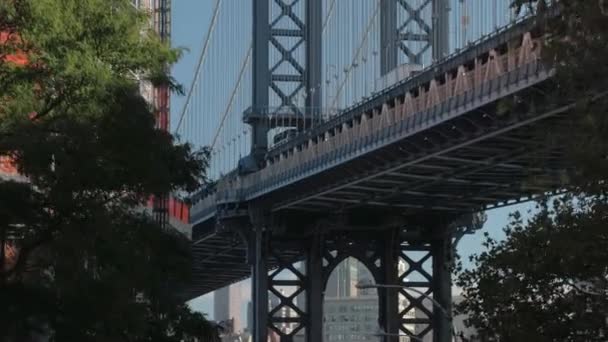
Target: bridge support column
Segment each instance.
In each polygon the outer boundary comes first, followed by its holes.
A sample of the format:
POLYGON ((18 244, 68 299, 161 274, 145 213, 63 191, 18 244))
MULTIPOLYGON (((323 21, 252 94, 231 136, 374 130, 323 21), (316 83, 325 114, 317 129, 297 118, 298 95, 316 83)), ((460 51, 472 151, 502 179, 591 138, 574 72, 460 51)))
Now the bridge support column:
POLYGON ((380 39, 381 43, 381 48, 380 57, 381 55, 380 65, 381 75, 383 76, 397 67, 398 63, 398 39, 397 35, 398 31, 397 24, 397 0, 381 0, 380 9, 381 35, 380 39))
POLYGON ((450 9, 449 0, 433 0, 432 37, 432 55, 433 61, 441 59, 449 54, 449 13, 450 9))
POLYGON ((432 342, 451 342, 452 331, 451 312, 452 302, 451 291, 452 235, 451 228, 442 224, 435 229, 428 229, 422 234, 418 234, 414 237, 396 237, 393 255, 385 250, 385 260, 394 260, 383 265, 387 284, 398 284, 397 294, 383 294, 394 304, 388 303, 384 309, 381 296, 381 314, 386 313, 384 324, 387 334, 387 341, 393 342, 392 337, 399 335, 409 335, 418 340, 426 340, 432 335, 432 342))
POLYGON ((451 288, 452 284, 451 277, 452 253, 452 234, 444 230, 440 236, 431 242, 431 252, 433 259, 433 277, 432 284, 434 299, 441 305, 445 312, 440 312, 440 310, 433 310, 433 317, 432 321, 434 342, 450 342, 453 329, 452 324, 452 297, 451 288))
POLYGON ((381 0, 381 38, 381 74, 384 75, 389 72, 403 62, 415 65, 421 65, 431 62, 429 58, 435 61, 449 54, 449 22, 450 0, 432 0, 420 2, 413 5, 413 1, 403 0, 381 0), (430 11, 431 15, 427 15, 430 11))
MULTIPOLYGON (((379 302, 379 316, 380 324, 384 331, 387 335, 384 340, 386 342, 398 342, 400 337, 396 336, 401 333, 401 318, 399 315, 399 288, 378 288, 379 302)), ((381 259, 382 270, 381 277, 378 281, 384 284, 399 284, 399 272, 398 268, 400 255, 399 254, 399 229, 390 229, 386 234, 383 247, 384 249, 381 259)))
POLYGON ((260 113, 267 111, 269 103, 269 87, 270 83, 269 62, 269 43, 270 39, 269 12, 269 0, 253 0, 253 43, 252 48, 253 56, 252 60, 253 62, 252 69, 253 75, 252 111, 254 115, 252 118, 245 118, 245 121, 251 124, 252 128, 252 146, 251 154, 255 162, 257 167, 259 167, 268 147, 268 140, 267 136, 269 128, 265 120, 262 119, 260 113))
POLYGON ((322 249, 321 237, 317 234, 312 239, 310 248, 307 254, 307 267, 306 271, 307 279, 307 304, 308 325, 306 333, 306 342, 312 342, 323 341, 323 289, 324 291, 323 272, 322 249))
POLYGON ((268 336, 268 276, 267 257, 265 233, 262 226, 254 227, 254 232, 251 237, 249 250, 251 258, 252 268, 252 293, 253 315, 253 342, 267 342, 268 336))
MULTIPOLYGON (((322 38, 323 12, 322 1, 314 0, 307 0, 306 5, 306 69, 305 76, 306 98, 306 109, 312 117, 311 124, 317 124, 321 118, 322 90, 321 86, 322 82, 322 38)), ((304 130, 307 126, 304 124, 304 130)))
POLYGON ((271 232, 256 227, 250 237, 250 248, 252 267, 253 333, 253 342, 267 342, 269 339, 274 342, 292 342, 297 334, 309 342, 322 341, 323 277, 323 268, 321 244, 320 238, 316 236, 309 240, 291 240, 271 237, 271 232))
POLYGON ((244 121, 252 126, 252 146, 251 155, 245 164, 249 172, 263 167, 265 154, 268 149, 268 133, 271 128, 268 122, 269 116, 287 115, 291 118, 296 118, 295 122, 278 124, 302 130, 319 121, 321 112, 320 108, 322 96, 321 88, 322 78, 322 26, 323 12, 322 1, 318 0, 289 1, 285 0, 251 0, 253 5, 252 86, 252 105, 244 114, 244 121), (305 108, 298 104, 299 92, 302 88, 306 96, 305 108), (296 51, 299 45, 304 46, 305 52, 303 56, 296 51), (305 2, 305 11, 297 10, 300 2, 305 2), (281 67, 283 62, 292 68, 281 67))
POLYGON ((404 334, 423 341, 432 336, 434 342, 450 342, 452 334, 451 309, 452 304, 451 291, 452 233, 448 225, 437 225, 435 229, 426 229, 423 234, 409 232, 399 228, 389 228, 384 231, 375 230, 365 234, 316 234, 305 239, 271 236, 272 232, 264 229, 265 225, 258 222, 250 235, 250 249, 253 275, 252 282, 254 321, 254 342, 267 342, 269 338, 275 342, 292 342, 298 337, 308 342, 323 341, 323 299, 324 285, 334 268, 347 257, 353 256, 366 266, 377 283, 391 286, 378 288, 379 310, 378 322, 384 336, 382 342, 398 342, 404 334))

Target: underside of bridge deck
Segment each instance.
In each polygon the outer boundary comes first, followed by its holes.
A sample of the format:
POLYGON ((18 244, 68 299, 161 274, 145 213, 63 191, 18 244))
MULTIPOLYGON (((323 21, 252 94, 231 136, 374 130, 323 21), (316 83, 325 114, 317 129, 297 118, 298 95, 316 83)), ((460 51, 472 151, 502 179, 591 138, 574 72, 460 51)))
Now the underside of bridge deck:
MULTIPOLYGON (((373 271, 377 283, 396 282, 406 286, 421 287, 438 300, 450 294, 440 282, 451 257, 451 247, 445 247, 445 243, 454 241, 454 236, 472 227, 448 224, 459 217, 489 208, 524 201, 562 189, 565 167, 562 148, 574 137, 563 134, 564 140, 550 141, 546 133, 568 132, 567 121, 568 105, 549 106, 543 95, 553 86, 549 79, 506 99, 510 104, 505 111, 500 108, 501 102, 490 103, 467 114, 434 126, 411 137, 335 167, 262 198, 254 204, 244 204, 217 214, 214 219, 199 223, 193 230, 193 251, 198 260, 194 286, 188 296, 194 297, 249 277, 259 269, 276 270, 258 285, 269 290, 265 295, 281 296, 271 288, 280 284, 298 287, 302 294, 315 290, 314 284, 324 281, 341 256, 355 256, 373 271), (400 258, 408 264, 406 274, 396 274, 381 261, 386 257, 400 258), (436 268, 431 274, 417 261, 408 256, 411 251, 428 254, 427 259, 445 268, 436 268), (277 280, 275 276, 286 269, 296 276, 291 281, 277 280), (256 240, 264 256, 262 265, 254 254, 256 240), (309 271, 294 270, 294 262, 304 262, 309 271), (260 207, 265 208, 261 221, 253 215, 260 207), (311 260, 315 260, 310 253, 317 253, 321 260, 310 266, 311 260), (412 272, 423 274, 422 278, 408 279, 412 272), (386 246, 387 241, 394 241, 394 247, 386 246), (262 237, 254 238, 260 228, 262 237), (384 255, 397 252, 398 257, 384 255), (316 280, 314 273, 322 277, 316 280)), ((404 311, 398 321, 383 320, 384 330, 424 337, 431 329, 420 329, 415 333, 404 330, 410 323, 428 327, 438 324, 439 314, 431 310, 418 319, 409 318, 404 311)), ((426 312, 421 298, 387 291, 379 291, 385 317, 398 317, 385 310, 394 310, 389 304, 394 296, 406 296, 412 304, 411 310, 426 312)), ((303 308, 293 322, 274 322, 273 310, 268 314, 269 325, 290 324, 301 328, 290 330, 290 334, 306 328, 315 307, 303 308)), ((292 307, 295 296, 281 299, 281 306, 292 307)), ((385 264, 396 265, 397 259, 385 264)))
POLYGON ((562 141, 550 144, 546 133, 560 131, 568 132, 563 120, 567 112, 568 106, 544 107, 543 95, 550 85, 548 81, 528 89, 505 101, 513 100, 514 108, 504 112, 498 107, 505 102, 494 102, 455 119, 442 123, 399 142, 388 146, 291 185, 267 199, 274 212, 336 213, 353 214, 387 212, 408 216, 427 211, 453 213, 477 211, 530 199, 561 188, 565 168, 560 143, 566 143, 575 137, 566 135, 562 141))

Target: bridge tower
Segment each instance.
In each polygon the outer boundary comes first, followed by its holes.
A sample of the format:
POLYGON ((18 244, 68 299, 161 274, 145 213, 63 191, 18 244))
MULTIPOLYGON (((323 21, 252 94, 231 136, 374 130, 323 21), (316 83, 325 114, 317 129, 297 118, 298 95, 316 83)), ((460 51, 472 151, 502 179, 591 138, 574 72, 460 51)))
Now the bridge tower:
MULTIPOLYGON (((274 120, 278 123, 286 121, 300 129, 313 124, 320 118, 322 98, 321 88, 322 76, 322 37, 323 15, 322 1, 253 0, 253 88, 252 105, 244 114, 244 121, 252 126, 252 143, 251 154, 244 162, 245 169, 253 171, 262 166, 264 156, 268 149, 269 115, 276 117, 284 117, 289 120, 274 120), (271 4, 280 7, 280 12, 275 18, 270 18, 271 4), (303 90, 305 100, 304 107, 298 106, 296 99, 303 90), (305 51, 305 60, 298 59, 296 51, 303 46, 305 51), (271 51, 279 52, 280 58, 271 61, 271 51), (302 2, 306 3, 304 12, 296 9, 302 2)), ((449 0, 426 0, 417 7, 408 0, 381 0, 380 21, 381 30, 380 45, 380 73, 384 75, 397 67, 400 54, 404 55, 407 63, 421 65, 426 51, 430 49, 433 60, 438 60, 449 53, 449 0), (424 33, 416 34, 409 32, 408 28, 411 23, 415 23, 424 33), (432 14, 429 18, 422 14, 428 11, 430 6, 432 14), (412 42, 424 42, 416 48, 412 48, 412 42), (400 11, 406 15, 397 16, 400 11), (399 22, 397 18, 402 18, 404 22, 399 22)))
POLYGON ((422 2, 417 8, 408 0, 381 0, 380 20, 381 24, 381 73, 384 75, 397 67, 400 53, 404 54, 407 63, 421 65, 423 54, 430 48, 433 61, 440 59, 449 53, 449 0, 430 0, 422 2), (413 22, 425 33, 415 34, 408 31, 408 25, 413 22), (431 18, 425 18, 421 13, 427 10, 430 5, 432 14, 431 18), (412 42, 424 42, 415 51, 412 47, 412 42), (398 16, 398 12, 405 12, 405 16, 398 16), (398 22, 398 17, 404 18, 404 22, 398 22))
POLYGON ((253 87, 252 106, 245 112, 244 121, 252 125, 252 148, 249 162, 250 168, 253 162, 259 167, 268 148, 268 132, 271 127, 266 119, 269 115, 289 117, 290 125, 295 125, 299 130, 319 119, 321 102, 322 60, 322 2, 310 0, 295 1, 279 0, 253 0, 253 87), (296 98, 303 91, 305 99, 305 107, 298 106, 296 98), (279 6, 280 11, 275 18, 270 18, 271 6, 279 6), (304 46, 305 51, 305 60, 298 59, 296 51, 304 46), (278 60, 271 61, 271 51, 277 51, 280 56, 278 60), (305 11, 300 10, 299 5, 305 1, 305 11))
MULTIPOLYGON (((241 229, 242 234, 248 245, 248 259, 252 268, 253 342, 267 342, 269 334, 277 337, 280 342, 293 341, 295 332, 304 331, 307 342, 322 341, 323 292, 326 280, 335 265, 348 256, 355 256, 372 270, 377 283, 392 284, 423 288, 449 312, 451 304, 451 285, 449 265, 452 237, 448 223, 429 219, 424 224, 428 234, 417 234, 403 229, 404 223, 397 225, 379 221, 387 221, 381 213, 368 217, 373 223, 355 228, 359 234, 352 234, 354 218, 345 218, 328 231, 323 223, 315 222, 314 234, 304 237, 281 236, 282 227, 297 225, 312 218, 288 216, 274 217, 268 212, 269 204, 259 203, 255 208, 249 207, 250 225, 253 229, 241 229), (297 317, 278 317, 276 308, 269 308, 269 293, 279 297, 279 307, 287 307, 297 312, 297 317), (424 278, 407 283, 404 279, 408 274, 399 274, 398 261, 406 257, 409 269, 422 274, 424 278), (278 293, 275 286, 290 286, 298 288, 296 296, 284 296, 278 293), (283 333, 274 328, 279 324, 293 324, 298 327, 293 332, 283 333), (423 261, 407 259, 408 252, 424 253, 423 261), (279 279, 278 275, 283 270, 295 275, 293 279, 279 279), (432 270, 423 270, 422 262, 433 259, 432 270), (305 298, 305 308, 296 308, 295 298, 305 298), (304 260, 305 272, 292 266, 294 262, 304 260), (269 274, 271 264, 279 269, 269 274)), ((244 114, 244 121, 252 126, 252 154, 242 162, 240 167, 252 171, 263 167, 265 155, 268 149, 269 115, 295 117, 298 129, 314 122, 320 118, 322 70, 322 0, 253 0, 253 90, 252 105, 244 114), (294 50, 303 45, 305 49, 305 61, 297 60, 294 50), (294 98, 302 90, 305 95, 305 108, 298 106, 294 98), (279 17, 271 18, 271 5, 280 7, 279 17), (271 61, 270 51, 279 51, 279 61, 271 61), (294 6, 304 3, 305 11, 294 11, 294 6)), ((448 54, 448 0, 429 0, 422 3, 422 8, 414 8, 409 0, 381 0, 381 73, 386 74, 398 66, 399 54, 404 54, 408 63, 421 64, 422 55, 431 48, 434 61, 448 54), (426 33, 415 35, 406 31, 406 26, 413 21, 426 33), (407 43, 412 41, 428 43, 418 51, 412 51, 407 43), (397 9, 408 12, 407 22, 398 23, 397 9), (422 17, 421 12, 431 5, 433 14, 430 21, 422 17)), ((423 299, 412 299, 410 306, 428 313, 426 317, 407 322, 403 312, 398 306, 399 296, 408 294, 397 289, 379 289, 380 326, 386 334, 382 341, 397 342, 405 324, 420 323, 427 324, 427 330, 417 335, 433 330, 434 342, 450 342, 450 320, 438 310, 429 309, 423 299)), ((306 227, 299 231, 311 231, 306 227)))

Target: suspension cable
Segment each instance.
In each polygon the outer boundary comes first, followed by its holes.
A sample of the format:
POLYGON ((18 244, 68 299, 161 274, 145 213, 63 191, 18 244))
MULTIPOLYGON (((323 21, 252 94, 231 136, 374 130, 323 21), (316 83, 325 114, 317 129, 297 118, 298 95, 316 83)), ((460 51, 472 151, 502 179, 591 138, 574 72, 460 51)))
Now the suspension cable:
POLYGON ((368 39, 369 33, 372 28, 380 9, 380 3, 378 3, 375 10, 373 15, 368 22, 363 38, 356 51, 351 63, 351 67, 348 68, 349 72, 347 72, 338 89, 336 93, 336 97, 334 99, 330 108, 333 108, 337 101, 336 101, 341 93, 348 79, 350 72, 352 69, 352 64, 356 62, 363 48, 364 43, 368 39))
POLYGON ((246 56, 241 65, 237 82, 231 93, 228 103, 225 109, 218 127, 216 131, 210 147, 213 149, 215 145, 221 130, 228 115, 234 101, 236 93, 239 88, 244 74, 246 70, 246 67, 249 63, 251 57, 252 49, 252 43, 247 52, 246 56))
POLYGON ((195 74, 188 92, 185 103, 180 114, 179 119, 174 132, 177 133, 180 128, 190 103, 194 87, 198 81, 200 74, 201 68, 206 58, 207 53, 210 41, 214 31, 220 11, 222 0, 216 0, 211 21, 207 32, 202 51, 199 57, 195 71, 195 74))
MULTIPOLYGON (((217 129, 214 135, 211 146, 212 150, 214 148, 218 138, 221 130, 232 106, 235 98, 235 94, 239 87, 245 70, 245 68, 248 63, 251 56, 252 50, 252 45, 251 43, 245 58, 241 66, 241 68, 237 82, 231 93, 230 99, 225 109, 221 119, 220 124, 217 129)), ((324 21, 322 28, 322 34, 325 33, 325 29, 329 22, 337 0, 333 0, 324 21)))
POLYGON ((325 33, 325 29, 331 18, 334 10, 335 9, 335 5, 337 0, 333 0, 330 5, 327 13, 324 19, 322 27, 322 34, 325 33))

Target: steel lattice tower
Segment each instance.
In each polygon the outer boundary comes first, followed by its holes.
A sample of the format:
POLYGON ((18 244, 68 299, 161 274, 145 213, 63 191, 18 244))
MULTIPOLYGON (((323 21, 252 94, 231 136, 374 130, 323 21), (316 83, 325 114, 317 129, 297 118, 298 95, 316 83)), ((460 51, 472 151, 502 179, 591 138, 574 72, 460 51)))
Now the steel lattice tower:
MULTIPOLYGON (((252 126, 252 147, 249 165, 255 164, 254 168, 262 167, 268 147, 268 133, 271 128, 267 116, 271 114, 282 115, 279 111, 272 112, 270 105, 271 93, 277 94, 279 100, 278 107, 296 115, 307 112, 313 121, 319 116, 322 96, 318 86, 322 81, 322 1, 316 0, 287 1, 283 0, 253 0, 253 88, 252 107, 244 114, 244 120, 252 126), (293 98, 303 89, 305 96, 305 108, 298 108, 293 98), (303 44, 305 48, 305 61, 297 60, 294 51, 303 44), (270 18, 270 4, 277 4, 281 11, 276 18, 270 18), (278 61, 271 61, 270 54, 274 49, 280 56, 278 61), (305 10, 295 11, 295 6, 303 3, 305 10), (279 67, 283 63, 290 65, 288 69, 279 67), (282 22, 290 25, 278 25, 282 22)), ((275 316, 276 309, 268 311, 268 292, 284 282, 268 275, 269 260, 277 260, 280 269, 290 269, 298 278, 292 281, 306 296, 306 308, 302 308, 297 317, 293 319, 301 329, 305 329, 307 341, 322 341, 323 274, 332 267, 322 265, 329 248, 334 248, 347 254, 358 253, 347 246, 353 245, 360 249, 368 248, 372 252, 369 265, 379 265, 372 271, 378 280, 393 284, 400 276, 397 272, 398 250, 421 250, 436 260, 427 285, 439 302, 449 305, 451 287, 449 271, 446 266, 452 239, 449 235, 432 241, 421 241, 405 246, 391 230, 371 246, 366 245, 369 241, 347 241, 346 247, 329 247, 321 241, 319 236, 314 236, 307 244, 301 243, 302 252, 306 257, 306 272, 302 273, 293 269, 291 260, 281 260, 277 251, 282 245, 274 241, 274 247, 269 246, 272 231, 264 208, 249 208, 253 231, 248 232, 248 255, 252 268, 253 312, 254 317, 253 340, 257 342, 266 341, 269 331, 275 328, 280 319, 275 316)), ((422 55, 430 48, 433 60, 438 60, 448 53, 448 0, 425 0, 416 9, 408 0, 380 0, 381 10, 381 47, 381 74, 385 74, 398 67, 399 53, 404 54, 408 63, 421 64, 422 55), (416 23, 424 33, 412 34, 407 29, 411 23, 416 23), (420 14, 431 6, 432 18, 425 18, 420 14), (409 42, 425 42, 419 50, 414 50, 409 42), (397 10, 405 11, 404 22, 398 22, 397 10)), ((384 329, 391 334, 398 334, 401 318, 397 305, 398 300, 396 291, 380 291, 381 320, 384 329)), ((449 340, 449 331, 445 317, 433 314, 428 323, 434 328, 435 340, 442 342, 449 340)), ((281 305, 294 308, 293 299, 278 295, 281 305)), ((290 340, 290 336, 282 335, 279 340, 290 340)), ((421 265, 412 264, 414 268, 422 270, 421 265)))
MULTIPOLYGON (((320 115, 322 94, 319 86, 322 81, 322 1, 303 0, 297 1, 274 0, 281 7, 281 14, 271 20, 269 13, 271 0, 253 0, 253 89, 252 106, 243 119, 252 126, 252 146, 251 155, 259 166, 268 148, 268 132, 270 128, 266 119, 271 112, 269 100, 271 91, 280 98, 279 108, 288 110, 296 115, 302 115, 303 110, 308 113, 314 122, 320 115), (294 101, 295 95, 303 89, 305 94, 305 108, 298 107, 294 101), (305 45, 305 62, 299 61, 295 56, 295 49, 305 45), (269 50, 277 50, 281 56, 278 62, 271 64, 269 50), (301 2, 305 2, 305 12, 300 14, 293 8, 301 2), (289 64, 291 72, 280 71, 281 62, 289 64), (286 21, 291 22, 288 29, 278 24, 286 21), (284 42, 291 40, 289 44, 284 42)), ((380 22, 381 28, 381 51, 380 68, 383 75, 397 67, 400 53, 404 54, 408 63, 421 64, 422 55, 431 48, 433 60, 437 60, 448 54, 449 48, 448 36, 449 22, 449 0, 426 0, 416 7, 407 0, 381 0, 380 22), (412 34, 407 29, 408 25, 413 22, 422 30, 423 34, 412 34), (410 45, 411 42, 425 42, 423 46, 415 51, 410 45), (398 22, 397 11, 405 11, 405 22, 398 22), (426 18, 420 14, 431 6, 432 18, 426 18)))

